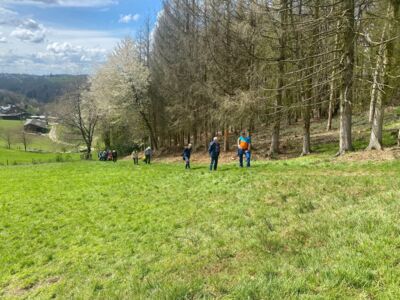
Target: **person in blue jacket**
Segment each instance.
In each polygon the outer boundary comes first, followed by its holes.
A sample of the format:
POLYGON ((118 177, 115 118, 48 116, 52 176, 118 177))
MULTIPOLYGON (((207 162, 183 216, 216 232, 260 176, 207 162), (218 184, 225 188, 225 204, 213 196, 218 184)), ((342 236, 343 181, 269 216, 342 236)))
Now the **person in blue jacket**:
POLYGON ((192 148, 192 145, 189 143, 187 147, 186 146, 182 154, 183 160, 186 162, 185 169, 190 169, 190 160, 192 148))
POLYGON ((212 142, 210 143, 208 151, 210 155, 211 161, 210 167, 210 171, 211 171, 214 169, 215 172, 217 169, 218 164, 218 160, 220 153, 220 145, 217 137, 214 137, 212 142))

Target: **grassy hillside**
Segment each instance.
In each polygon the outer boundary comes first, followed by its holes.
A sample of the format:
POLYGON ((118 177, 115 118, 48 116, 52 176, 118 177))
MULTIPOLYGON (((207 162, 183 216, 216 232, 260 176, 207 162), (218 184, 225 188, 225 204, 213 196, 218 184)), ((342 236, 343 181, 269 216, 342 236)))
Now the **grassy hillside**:
POLYGON ((256 162, 252 169, 239 169, 233 165, 223 165, 217 173, 207 172, 207 165, 197 165, 187 173, 181 164, 158 164, 134 168, 130 162, 109 163, 83 162, 2 168, 0 172, 0 235, 0 298, 45 298, 203 299, 211 298, 238 299, 395 299, 400 297, 399 240, 398 212, 400 208, 400 162, 378 163, 340 163, 314 157, 278 162, 256 162))
POLYGON ((52 162, 62 162, 76 160, 80 159, 79 154, 75 153, 56 153, 46 152, 42 153, 38 152, 27 152, 20 150, 12 150, 14 149, 9 150, 4 148, 0 148, 0 166, 5 165, 33 164, 45 163, 52 162))
POLYGON ((77 154, 63 155, 59 155, 56 153, 76 151, 76 147, 64 144, 52 142, 48 135, 27 134, 28 144, 28 152, 24 152, 24 146, 21 140, 20 134, 23 130, 24 121, 18 121, 0 120, 0 132, 11 129, 16 133, 12 138, 12 142, 11 149, 6 149, 6 142, 0 135, 0 164, 14 164, 34 162, 34 163, 68 159, 75 159, 80 156, 77 154))

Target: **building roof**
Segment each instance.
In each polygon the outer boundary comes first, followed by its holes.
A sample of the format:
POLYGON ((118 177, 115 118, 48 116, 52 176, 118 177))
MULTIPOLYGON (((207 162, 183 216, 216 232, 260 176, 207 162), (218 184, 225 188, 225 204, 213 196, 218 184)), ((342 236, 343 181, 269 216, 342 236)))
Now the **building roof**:
POLYGON ((27 114, 23 112, 19 113, 0 113, 0 117, 19 117, 24 116, 27 114))
POLYGON ((29 119, 25 122, 24 126, 32 125, 38 127, 46 129, 48 128, 47 125, 48 124, 44 121, 35 119, 29 119))
POLYGON ((0 106, 0 111, 2 112, 6 112, 10 110, 11 110, 12 106, 13 105, 8 104, 10 105, 2 106, 0 106))
POLYGON ((5 114, 25 113, 26 113, 26 111, 17 106, 12 104, 7 104, 9 105, 1 106, 0 107, 0 113, 5 114))
POLYGON ((28 115, 29 115, 26 111, 15 105, 11 104, 4 106, 0 106, 0 117, 24 117, 28 115))

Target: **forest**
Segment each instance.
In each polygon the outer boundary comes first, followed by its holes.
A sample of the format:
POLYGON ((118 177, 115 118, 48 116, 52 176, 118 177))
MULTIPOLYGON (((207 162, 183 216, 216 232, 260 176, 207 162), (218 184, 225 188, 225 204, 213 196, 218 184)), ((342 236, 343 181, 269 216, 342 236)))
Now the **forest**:
POLYGON ((399 41, 399 0, 166 0, 158 16, 155 28, 148 22, 136 37, 123 39, 106 61, 80 90, 67 95, 63 103, 76 103, 63 110, 63 116, 76 116, 78 111, 84 118, 79 118, 89 130, 94 124, 106 147, 129 149, 128 141, 144 141, 156 149, 173 149, 191 141, 199 150, 216 134, 222 137, 224 150, 229 151, 231 137, 245 128, 251 133, 266 127, 271 128, 268 156, 275 157, 280 153, 280 132, 286 125, 297 124, 302 127, 302 155, 311 154, 313 147, 311 125, 314 120, 326 120, 326 131, 332 130, 332 119, 339 118, 338 156, 353 150, 352 126, 354 114, 362 114, 368 121, 371 129, 368 149, 382 150, 383 146, 382 135, 385 108, 398 105, 399 41))
POLYGON ((50 75, 42 76, 23 74, 14 74, 0 73, 0 104, 17 104, 22 107, 26 104, 31 104, 37 107, 41 104, 45 104, 53 101, 58 97, 64 94, 64 92, 70 89, 74 82, 81 82, 86 79, 86 75, 50 75))

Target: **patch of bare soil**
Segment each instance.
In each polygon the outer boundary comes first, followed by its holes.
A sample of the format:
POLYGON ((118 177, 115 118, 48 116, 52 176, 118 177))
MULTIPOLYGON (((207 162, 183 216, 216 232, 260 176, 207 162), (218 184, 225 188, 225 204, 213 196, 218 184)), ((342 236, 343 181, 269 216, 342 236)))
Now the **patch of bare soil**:
POLYGON ((11 288, 5 290, 5 294, 3 295, 7 298, 8 297, 14 298, 15 297, 19 298, 24 296, 28 293, 34 290, 39 289, 43 287, 55 284, 61 280, 61 278, 56 276, 55 277, 51 277, 39 282, 29 284, 23 287, 18 287, 18 286, 11 288))
POLYGON ((350 152, 344 155, 337 158, 337 161, 347 162, 358 161, 388 161, 400 159, 400 148, 398 147, 395 147, 391 148, 387 148, 381 151, 372 150, 370 151, 366 151, 350 152))
MULTIPOLYGON (((196 163, 206 163, 210 162, 210 158, 208 154, 202 151, 203 152, 197 152, 192 154, 191 161, 191 162, 196 163)), ((182 155, 181 157, 179 153, 175 155, 160 156, 155 158, 155 161, 161 161, 169 163, 183 162, 182 155)), ((228 163, 233 162, 237 160, 237 157, 236 152, 222 152, 219 158, 219 162, 224 163, 228 163)))
MULTIPOLYGON (((363 161, 387 161, 400 159, 400 147, 394 147, 392 148, 387 148, 381 151, 365 151, 349 152, 342 156, 336 158, 332 157, 332 161, 340 162, 363 161)), ((184 162, 180 154, 181 153, 158 155, 156 154, 152 161, 168 163, 175 163, 184 162)), ((236 151, 231 151, 229 152, 222 152, 219 159, 219 163, 230 163, 239 161, 236 151)), ((211 160, 209 156, 206 152, 200 151, 192 154, 191 163, 207 163, 211 160)), ((282 153, 276 158, 279 160, 286 160, 299 157, 299 152, 288 151, 290 152, 282 153)), ((263 160, 269 160, 266 154, 262 151, 254 151, 252 154, 252 161, 263 160)), ((123 158, 123 160, 131 160, 130 155, 123 158)))

